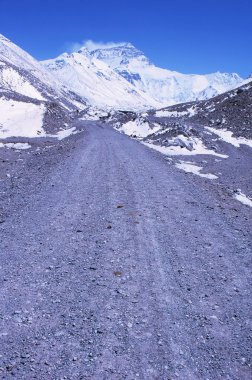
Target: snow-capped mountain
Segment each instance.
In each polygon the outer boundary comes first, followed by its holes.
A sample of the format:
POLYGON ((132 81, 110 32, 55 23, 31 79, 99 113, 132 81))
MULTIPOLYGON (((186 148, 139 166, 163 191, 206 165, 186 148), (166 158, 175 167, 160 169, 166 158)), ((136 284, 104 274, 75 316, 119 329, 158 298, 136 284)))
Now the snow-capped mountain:
POLYGON ((54 59, 42 62, 44 66, 56 77, 70 89, 86 99, 86 101, 92 105, 103 108, 111 107, 124 109, 130 108, 132 109, 147 108, 160 105, 160 103, 156 101, 146 93, 142 92, 111 68, 104 62, 96 58, 91 56, 86 48, 83 48, 77 52, 70 54, 65 53, 54 59))
MULTIPOLYGON (((48 126, 53 124, 53 130, 58 131, 61 127, 60 123, 63 119, 67 125, 70 115, 69 111, 80 110, 87 110, 96 115, 99 109, 141 110, 148 108, 161 108, 172 104, 209 98, 238 86, 243 80, 236 74, 224 74, 218 73, 206 75, 186 75, 159 68, 152 64, 144 54, 129 43, 96 49, 88 49, 84 46, 77 52, 70 54, 64 53, 55 59, 39 62, 4 36, 0 35, 0 130, 3 132, 6 125, 11 125, 12 130, 16 125, 15 117, 12 121, 12 116, 16 112, 17 118, 26 120, 30 117, 31 124, 35 114, 38 115, 39 125, 48 126)), ((41 131, 36 129, 37 132, 41 135, 41 131)))
POLYGON ((94 57, 106 63, 129 82, 137 89, 144 92, 157 101, 165 105, 170 105, 178 103, 210 98, 224 92, 232 89, 242 84, 243 80, 238 74, 219 73, 221 72, 205 75, 198 75, 194 74, 190 75, 180 73, 160 68, 151 63, 147 57, 130 43, 127 43, 120 46, 107 47, 91 50, 90 54, 94 57))

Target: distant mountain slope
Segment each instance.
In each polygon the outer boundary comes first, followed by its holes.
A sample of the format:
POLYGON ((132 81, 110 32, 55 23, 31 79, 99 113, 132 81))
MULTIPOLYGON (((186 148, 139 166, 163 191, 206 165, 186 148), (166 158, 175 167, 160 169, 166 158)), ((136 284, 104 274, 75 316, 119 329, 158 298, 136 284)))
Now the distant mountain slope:
POLYGON ((216 73, 205 75, 188 75, 160 68, 151 63, 147 57, 142 52, 135 48, 132 44, 127 43, 114 47, 106 47, 90 51, 90 54, 94 57, 105 62, 119 74, 138 89, 144 92, 157 101, 165 105, 168 105, 202 99, 207 99, 234 88, 242 84, 243 80, 238 74, 216 73))
POLYGON ((35 137, 44 136, 47 134, 56 134, 60 131, 66 129, 71 121, 71 112, 86 107, 85 101, 80 97, 67 89, 48 72, 45 69, 42 65, 27 53, 0 34, 0 139, 16 137, 35 137))
POLYGON ((63 87, 45 70, 41 64, 30 55, 22 49, 7 38, 0 34, 0 61, 4 62, 26 71, 33 75, 36 78, 45 84, 50 87, 59 88, 63 87))
POLYGON ((162 105, 150 96, 142 92, 126 80, 112 69, 105 63, 97 59, 92 57, 86 49, 82 49, 78 52, 70 54, 65 53, 55 59, 49 60, 42 62, 45 67, 56 77, 69 88, 83 97, 92 105, 104 108, 108 107, 137 109, 146 107, 162 105))
POLYGON ((84 100, 72 92, 61 83, 36 60, 31 56, 4 36, 0 35, 0 89, 1 93, 5 92, 5 95, 10 92, 20 94, 34 99, 46 101, 58 101, 61 105, 69 108, 76 109, 76 106, 82 108, 84 105, 84 100))

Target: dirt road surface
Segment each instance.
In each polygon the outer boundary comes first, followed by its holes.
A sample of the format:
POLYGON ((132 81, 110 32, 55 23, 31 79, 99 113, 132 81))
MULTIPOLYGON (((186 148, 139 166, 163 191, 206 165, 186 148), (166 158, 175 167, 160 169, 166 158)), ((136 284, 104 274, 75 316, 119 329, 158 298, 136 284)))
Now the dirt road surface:
POLYGON ((15 190, 6 216, 0 225, 1 284, 0 289, 0 379, 90 380, 137 379, 146 380, 201 379, 251 379, 251 269, 250 265, 251 239, 248 218, 252 210, 231 198, 227 200, 221 192, 211 191, 210 181, 180 171, 166 161, 162 155, 116 132, 108 126, 90 123, 83 132, 70 138, 67 144, 62 143, 60 151, 48 150, 49 157, 58 156, 50 165, 50 158, 43 164, 45 153, 38 157, 30 153, 26 184, 15 190), (40 160, 41 170, 34 170, 36 166, 35 160, 40 160), (32 191, 32 181, 36 181, 36 188, 32 191))

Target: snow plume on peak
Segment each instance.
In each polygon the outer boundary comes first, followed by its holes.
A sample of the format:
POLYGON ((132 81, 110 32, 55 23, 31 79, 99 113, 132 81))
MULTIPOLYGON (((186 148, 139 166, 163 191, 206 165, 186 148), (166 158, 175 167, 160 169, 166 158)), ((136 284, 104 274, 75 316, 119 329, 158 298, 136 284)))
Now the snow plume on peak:
POLYGON ((139 50, 130 43, 126 43, 124 44, 119 44, 115 46, 111 46, 100 48, 95 49, 90 52, 91 56, 92 56, 107 63, 110 67, 116 70, 119 67, 126 66, 133 62, 139 66, 144 66, 152 64, 146 56, 145 56, 143 52, 139 50))
POLYGON ((99 50, 114 48, 117 47, 133 47, 131 48, 135 47, 129 43, 125 42, 96 42, 92 40, 85 40, 81 43, 77 42, 68 43, 66 46, 67 51, 71 53, 76 52, 78 52, 86 49, 90 52, 100 49, 99 50))
POLYGON ((85 47, 90 51, 101 49, 101 50, 114 48, 123 46, 126 47, 132 47, 134 46, 129 43, 125 42, 106 42, 108 43, 101 42, 97 42, 91 40, 85 41, 84 46, 85 47))
POLYGON ((103 61, 113 69, 122 64, 129 64, 130 60, 134 59, 141 62, 141 64, 151 64, 147 57, 145 57, 143 52, 137 49, 135 46, 128 42, 106 42, 108 43, 100 42, 95 42, 91 40, 86 40, 82 44, 76 43, 72 44, 71 48, 67 50, 73 53, 77 52, 86 56, 89 56, 103 61))

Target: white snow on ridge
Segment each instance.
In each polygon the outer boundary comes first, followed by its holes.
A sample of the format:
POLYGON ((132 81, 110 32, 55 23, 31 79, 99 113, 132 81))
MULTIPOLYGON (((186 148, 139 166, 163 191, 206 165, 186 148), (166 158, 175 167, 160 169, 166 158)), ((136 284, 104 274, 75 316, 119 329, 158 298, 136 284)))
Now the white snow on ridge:
POLYGON ((4 139, 8 137, 33 137, 44 136, 45 132, 43 129, 43 118, 45 110, 45 105, 37 105, 30 103, 20 102, 12 100, 7 100, 1 97, 0 102, 0 138, 4 139))
MULTIPOLYGON (((26 52, 9 40, 0 34, 0 62, 2 63, 0 67, 3 74, 6 78, 5 79, 8 83, 3 85, 0 77, 0 86, 6 87, 21 94, 37 99, 42 100, 47 100, 47 94, 49 98, 54 97, 60 101, 64 99, 74 106, 77 106, 78 109, 83 109, 83 105, 82 102, 78 102, 76 96, 69 91, 69 87, 64 85, 62 82, 58 80, 56 76, 48 70, 39 62, 26 52), (46 99, 43 99, 40 89, 42 89, 46 99)), ((63 107, 67 108, 65 102, 61 102, 63 107)), ((85 99, 83 99, 84 105, 85 103, 85 99)))
POLYGON ((239 148, 241 144, 242 145, 247 145, 252 148, 252 141, 242 137, 239 137, 237 138, 233 136, 233 132, 226 129, 218 129, 210 127, 206 127, 204 128, 215 134, 220 137, 221 140, 231 144, 234 146, 239 148))
POLYGON ((6 90, 10 90, 21 94, 26 96, 40 100, 45 100, 44 98, 38 90, 30 83, 25 79, 25 77, 20 75, 18 71, 15 70, 11 67, 7 67, 7 66, 0 70, 0 83, 2 88, 6 90))
POLYGON ((29 72, 43 83, 50 88, 60 92, 62 91, 62 84, 49 72, 43 67, 43 65, 35 59, 29 54, 11 41, 7 38, 0 34, 0 60, 7 62, 19 68, 24 69, 29 72))

